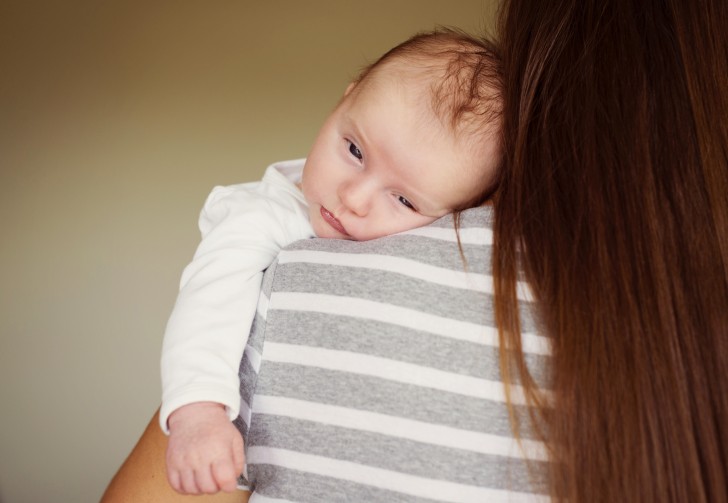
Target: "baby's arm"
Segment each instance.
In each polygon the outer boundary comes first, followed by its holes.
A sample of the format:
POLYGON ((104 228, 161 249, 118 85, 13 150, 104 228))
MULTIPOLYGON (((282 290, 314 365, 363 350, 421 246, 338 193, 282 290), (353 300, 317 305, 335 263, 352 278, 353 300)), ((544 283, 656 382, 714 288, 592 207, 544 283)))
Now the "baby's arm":
POLYGON ((160 423, 163 430, 170 433, 168 456, 168 474, 171 485, 179 491, 194 493, 233 489, 238 472, 232 477, 228 474, 242 464, 242 437, 230 421, 238 416, 240 405, 238 370, 258 301, 262 272, 274 259, 281 247, 295 240, 308 237, 310 228, 300 204, 272 199, 270 191, 260 192, 245 186, 216 188, 206 203, 200 218, 200 227, 203 237, 193 260, 184 271, 179 294, 165 333, 162 356, 163 403, 160 412, 160 423), (299 221, 301 216, 306 225, 290 224, 299 221), (240 453, 240 460, 232 454, 233 449, 240 453))
POLYGON ((169 319, 163 341, 161 365, 162 377, 162 406, 160 412, 160 426, 169 434, 168 421, 171 413, 181 407, 195 402, 215 402, 223 405, 230 420, 238 416, 240 404, 238 370, 259 297, 262 272, 276 256, 279 248, 266 229, 275 225, 266 214, 265 200, 246 187, 218 187, 210 194, 200 215, 201 241, 190 264, 184 270, 177 299, 169 319))

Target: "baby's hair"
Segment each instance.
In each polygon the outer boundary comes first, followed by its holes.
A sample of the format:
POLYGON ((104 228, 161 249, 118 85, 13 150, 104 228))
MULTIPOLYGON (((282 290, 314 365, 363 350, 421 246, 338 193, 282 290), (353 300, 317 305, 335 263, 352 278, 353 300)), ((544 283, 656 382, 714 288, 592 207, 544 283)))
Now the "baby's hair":
POLYGON ((391 49, 360 73, 355 82, 362 83, 384 65, 400 59, 412 64, 415 69, 420 71, 422 76, 430 81, 431 103, 434 114, 455 132, 479 133, 500 127, 503 80, 499 52, 495 43, 483 38, 477 38, 457 29, 449 28, 439 28, 433 31, 419 33, 391 49))

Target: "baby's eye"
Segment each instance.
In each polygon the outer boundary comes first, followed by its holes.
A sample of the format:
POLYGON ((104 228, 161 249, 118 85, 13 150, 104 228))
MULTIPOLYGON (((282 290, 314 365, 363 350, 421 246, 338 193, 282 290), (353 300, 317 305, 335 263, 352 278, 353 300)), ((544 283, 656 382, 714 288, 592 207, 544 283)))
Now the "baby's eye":
POLYGON ((352 142, 347 140, 349 144, 349 150, 350 154, 359 160, 363 160, 363 155, 358 147, 352 142))
POLYGON ((413 211, 417 211, 413 204, 408 201, 404 196, 397 196, 398 201, 403 205, 413 211))

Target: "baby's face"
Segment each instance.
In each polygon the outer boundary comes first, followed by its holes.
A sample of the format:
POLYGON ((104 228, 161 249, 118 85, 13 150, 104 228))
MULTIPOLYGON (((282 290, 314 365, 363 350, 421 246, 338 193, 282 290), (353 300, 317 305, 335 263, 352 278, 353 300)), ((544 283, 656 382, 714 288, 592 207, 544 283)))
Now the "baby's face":
POLYGON ((350 87, 344 99, 323 125, 305 163, 302 185, 304 195, 309 204, 309 217, 315 233, 318 237, 360 240, 368 240, 426 225, 477 197, 493 177, 498 149, 496 141, 490 132, 463 142, 431 112, 429 92, 414 90, 396 79, 374 76, 358 89, 350 87))

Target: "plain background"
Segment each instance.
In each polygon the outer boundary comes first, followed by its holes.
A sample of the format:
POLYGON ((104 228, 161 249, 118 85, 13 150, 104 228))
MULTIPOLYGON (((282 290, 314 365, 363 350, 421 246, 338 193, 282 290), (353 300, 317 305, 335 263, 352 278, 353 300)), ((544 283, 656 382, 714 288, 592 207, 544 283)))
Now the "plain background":
POLYGON ((338 0, 322 1, 270 0, 265 2, 180 0, 73 1, 1 0, 0 9, 0 285, 0 503, 97 502, 110 478, 128 453, 159 403, 159 352, 165 323, 175 298, 179 276, 199 240, 196 224, 200 207, 213 185, 256 180, 271 161, 305 156, 319 126, 360 68, 415 32, 449 24, 480 35, 492 24, 496 0, 338 0))

